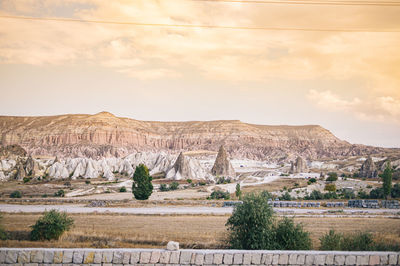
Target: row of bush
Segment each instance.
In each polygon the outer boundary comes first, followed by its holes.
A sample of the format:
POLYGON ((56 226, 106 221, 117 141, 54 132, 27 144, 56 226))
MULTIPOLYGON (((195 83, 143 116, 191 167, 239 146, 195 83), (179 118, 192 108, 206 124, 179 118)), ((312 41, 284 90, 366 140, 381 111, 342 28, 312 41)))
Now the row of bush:
POLYGON ((329 250, 352 251, 400 251, 400 245, 397 243, 390 243, 383 241, 376 241, 371 233, 363 232, 359 232, 343 235, 345 234, 335 232, 332 228, 329 232, 320 238, 320 244, 321 242, 320 250, 329 250))
POLYGON ((172 183, 168 185, 166 184, 160 184, 160 191, 164 192, 167 191, 177 190, 179 186, 179 183, 177 182, 172 182, 172 183))
MULTIPOLYGON (((309 232, 305 231, 302 224, 295 224, 292 218, 285 217, 280 220, 275 216, 272 207, 267 203, 271 196, 267 191, 257 195, 251 194, 245 196, 242 204, 235 205, 233 213, 226 223, 228 227, 230 247, 234 249, 245 249, 256 250, 260 249, 277 250, 308 250, 312 248, 312 243, 309 232)), ((400 251, 400 245, 394 242, 390 243, 382 241, 376 241, 371 233, 361 232, 345 235, 331 230, 320 238, 320 250, 327 250, 366 251, 400 251)))

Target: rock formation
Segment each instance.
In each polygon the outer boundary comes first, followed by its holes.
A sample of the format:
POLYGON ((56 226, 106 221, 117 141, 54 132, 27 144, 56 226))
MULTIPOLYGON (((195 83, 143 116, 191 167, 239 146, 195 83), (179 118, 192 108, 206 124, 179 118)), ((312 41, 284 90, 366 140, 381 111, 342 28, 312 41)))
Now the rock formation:
POLYGON ((219 147, 219 151, 214 164, 211 170, 211 173, 215 176, 227 177, 236 178, 236 175, 234 169, 231 164, 229 160, 226 152, 223 146, 219 147))
POLYGON ((291 174, 303 173, 304 172, 307 170, 307 164, 306 162, 303 158, 299 157, 298 156, 295 163, 291 162, 291 166, 290 171, 291 174))
POLYGON ((373 178, 374 178, 378 176, 378 172, 374 162, 371 157, 372 156, 368 156, 368 157, 364 162, 361 167, 359 175, 360 177, 373 178))
POLYGON ((26 156, 27 153, 25 149, 24 149, 19 145, 13 144, 15 145, 0 146, 0 159, 9 158, 14 158, 18 156, 22 157, 26 156))
POLYGON ((0 116, 0 142, 4 145, 19 144, 31 154, 36 155, 47 155, 72 158, 81 157, 88 157, 96 159, 104 157, 116 157, 120 158, 139 151, 158 152, 163 151, 170 152, 194 150, 203 150, 216 151, 222 143, 234 158, 244 158, 266 160, 287 158, 288 154, 292 154, 306 158, 314 158, 361 155, 384 151, 384 149, 358 145, 352 145, 335 137, 331 132, 317 125, 297 126, 272 126, 248 124, 235 120, 231 121, 159 122, 140 121, 127 118, 120 118, 106 112, 102 112, 94 115, 65 115, 41 117, 22 117, 0 116))
POLYGON ((184 179, 203 180, 207 179, 208 180, 213 180, 214 178, 208 173, 207 173, 205 169, 201 167, 200 163, 196 160, 192 158, 187 157, 181 152, 172 167, 167 171, 166 176, 167 179, 180 180, 184 179))

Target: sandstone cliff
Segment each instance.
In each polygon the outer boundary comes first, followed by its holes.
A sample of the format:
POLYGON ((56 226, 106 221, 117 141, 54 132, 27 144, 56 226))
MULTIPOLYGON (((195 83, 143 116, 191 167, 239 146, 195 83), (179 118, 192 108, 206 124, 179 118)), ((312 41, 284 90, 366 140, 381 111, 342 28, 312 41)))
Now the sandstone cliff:
POLYGON ((163 151, 175 153, 192 150, 206 150, 217 151, 220 145, 224 145, 230 157, 269 160, 289 161, 299 156, 309 159, 315 158, 370 154, 382 151, 384 149, 360 145, 353 145, 339 139, 327 130, 317 125, 297 126, 278 126, 256 125, 235 121, 218 121, 160 122, 140 121, 132 119, 117 117, 105 111, 94 115, 87 115, 83 114, 33 117, 0 116, 0 143, 4 146, 14 144, 20 144, 29 154, 68 157, 88 157, 92 158, 111 157, 121 157, 136 151, 163 151))

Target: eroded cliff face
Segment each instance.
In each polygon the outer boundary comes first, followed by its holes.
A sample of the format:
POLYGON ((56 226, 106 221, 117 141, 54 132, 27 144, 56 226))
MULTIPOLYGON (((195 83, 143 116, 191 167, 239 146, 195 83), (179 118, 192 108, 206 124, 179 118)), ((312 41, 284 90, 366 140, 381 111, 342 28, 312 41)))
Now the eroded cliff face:
POLYGON ((352 145, 335 137, 331 132, 317 125, 297 126, 272 126, 248 124, 237 120, 227 121, 156 122, 144 121, 117 117, 107 112, 103 112, 93 115, 67 115, 35 117, 22 117, 0 116, 0 127, 1 133, 0 140, 2 145, 20 144, 29 154, 71 157, 88 157, 92 158, 109 157, 121 157, 136 151, 162 151, 173 152, 195 150, 206 150, 217 151, 222 144, 231 157, 268 160, 288 160, 296 156, 301 156, 305 158, 315 158, 370 154, 382 151, 384 149, 360 145, 352 145))

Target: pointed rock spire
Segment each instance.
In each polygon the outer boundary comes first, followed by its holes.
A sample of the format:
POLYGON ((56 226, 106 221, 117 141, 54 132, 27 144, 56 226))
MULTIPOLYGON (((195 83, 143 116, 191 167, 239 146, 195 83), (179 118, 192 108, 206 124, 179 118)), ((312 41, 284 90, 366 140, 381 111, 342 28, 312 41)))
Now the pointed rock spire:
POLYGON ((212 174, 216 176, 220 176, 229 177, 235 178, 236 176, 234 169, 229 160, 226 152, 223 146, 221 145, 217 156, 214 165, 211 170, 212 174))
POLYGON ((378 176, 378 172, 375 164, 370 155, 364 162, 361 167, 360 172, 360 177, 362 177, 373 178, 378 176))

